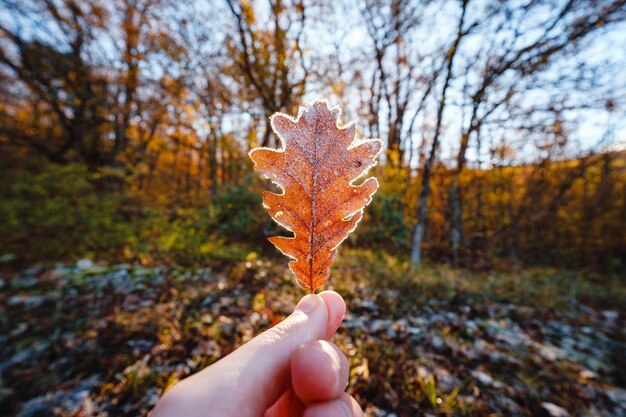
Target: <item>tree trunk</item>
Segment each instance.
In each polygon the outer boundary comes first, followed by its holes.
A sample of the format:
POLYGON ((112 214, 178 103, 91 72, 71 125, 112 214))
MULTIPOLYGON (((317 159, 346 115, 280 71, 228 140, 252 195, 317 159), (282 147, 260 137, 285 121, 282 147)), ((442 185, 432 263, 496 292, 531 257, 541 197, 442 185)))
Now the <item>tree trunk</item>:
POLYGON ((451 229, 450 234, 452 250, 452 260, 454 266, 458 266, 460 259, 459 255, 461 243, 463 238, 462 223, 462 210, 459 187, 457 178, 454 178, 450 190, 451 220, 451 229))
POLYGON ((209 177, 211 184, 211 197, 213 200, 216 196, 218 191, 218 180, 217 176, 218 172, 217 161, 218 144, 217 135, 214 131, 211 131, 209 139, 209 147, 208 151, 209 155, 209 177))
POLYGON ((418 222, 415 226, 414 231, 412 242, 411 257, 411 264, 415 266, 421 264, 422 260, 422 252, 421 247, 423 239, 425 229, 424 220, 419 220, 420 219, 425 219, 426 213, 425 208, 423 214, 421 207, 424 206, 427 199, 427 194, 423 200, 420 196, 420 208, 418 217, 418 222))
POLYGON ((422 177, 420 194, 418 202, 417 222, 414 229, 411 252, 411 263, 414 267, 422 262, 422 244, 426 226, 427 210, 427 205, 430 192, 430 179, 436 156, 439 145, 443 115, 446 101, 446 93, 452 77, 452 71, 454 59, 463 35, 463 28, 466 11, 469 0, 463 0, 461 15, 459 21, 456 39, 446 55, 447 63, 446 76, 442 90, 438 106, 436 126, 428 160, 425 165, 422 177))

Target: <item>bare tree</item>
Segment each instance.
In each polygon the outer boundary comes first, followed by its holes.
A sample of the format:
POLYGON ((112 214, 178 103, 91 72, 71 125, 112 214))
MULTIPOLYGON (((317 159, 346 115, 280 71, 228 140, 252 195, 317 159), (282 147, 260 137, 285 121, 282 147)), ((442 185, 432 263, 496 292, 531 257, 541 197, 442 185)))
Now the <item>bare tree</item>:
POLYGON ((249 104, 256 103, 260 108, 264 123, 264 131, 261 146, 268 146, 272 137, 269 125, 269 116, 276 112, 293 112, 304 94, 311 70, 306 61, 302 46, 307 14, 305 5, 303 1, 288 3, 281 0, 269 0, 270 21, 263 25, 258 21, 252 3, 241 1, 225 0, 235 25, 235 33, 226 37, 228 52, 233 64, 231 69, 225 69, 235 82, 241 98, 242 109, 254 111, 249 104))
POLYGON ((72 158, 71 153, 75 153, 91 167, 108 163, 106 145, 103 131, 106 124, 106 78, 96 72, 89 62, 85 61, 88 45, 94 40, 94 29, 103 25, 96 4, 92 2, 80 4, 71 0, 60 3, 48 1, 38 4, 3 1, 13 13, 13 22, 30 21, 36 30, 49 40, 45 41, 37 37, 25 37, 19 23, 13 27, 0 26, 0 67, 7 69, 16 84, 9 87, 12 92, 10 100, 13 108, 21 110, 20 118, 0 111, 0 134, 16 145, 26 145, 56 162, 65 162, 72 158), (48 18, 53 23, 48 26, 41 24, 41 18, 48 18))
POLYGON ((590 4, 586 1, 569 0, 551 16, 546 19, 536 18, 545 13, 543 5, 539 3, 521 6, 512 10, 510 3, 503 3, 499 10, 494 10, 494 20, 499 22, 492 32, 502 34, 513 34, 504 42, 494 39, 485 51, 480 51, 470 60, 478 66, 479 81, 466 90, 470 109, 468 123, 462 129, 455 168, 452 174, 449 191, 451 212, 451 244, 454 264, 459 264, 459 252, 463 239, 463 219, 462 196, 459 180, 467 161, 466 155, 472 136, 479 137, 482 126, 515 94, 520 94, 533 89, 532 81, 536 74, 549 68, 553 61, 566 55, 576 52, 575 46, 593 33, 611 23, 623 21, 626 16, 623 0, 590 4), (532 29, 542 34, 527 41, 527 32, 522 27, 526 21, 534 19, 540 22, 532 29))
POLYGON ((411 162, 406 160, 405 153, 413 132, 414 122, 422 110, 436 80, 437 72, 425 63, 431 58, 423 54, 412 38, 411 33, 420 29, 420 17, 426 4, 424 2, 405 0, 393 0, 387 1, 371 0, 365 2, 360 11, 372 45, 374 64, 371 74, 368 104, 368 124, 371 136, 387 138, 387 162, 395 166, 404 167, 411 162))
POLYGON ((413 233, 411 252, 411 265, 419 265, 422 261, 422 243, 426 226, 426 221, 428 204, 428 200, 430 193, 430 180, 432 173, 438 150, 441 133, 444 110, 446 105, 446 95, 453 76, 454 59, 456 55, 463 38, 468 32, 464 29, 467 7, 470 0, 462 0, 460 16, 458 22, 456 35, 452 44, 445 54, 445 76, 438 103, 437 110, 436 123, 429 153, 428 159, 425 164, 422 171, 421 185, 418 204, 418 211, 416 217, 416 222, 413 233))

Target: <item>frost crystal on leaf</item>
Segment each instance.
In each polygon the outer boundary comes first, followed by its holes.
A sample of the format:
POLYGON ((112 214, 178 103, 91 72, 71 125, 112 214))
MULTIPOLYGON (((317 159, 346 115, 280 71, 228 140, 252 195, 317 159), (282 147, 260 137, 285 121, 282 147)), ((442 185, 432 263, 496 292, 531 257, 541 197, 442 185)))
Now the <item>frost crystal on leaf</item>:
POLYGON ((382 148, 381 140, 355 140, 355 125, 338 126, 339 108, 329 108, 326 102, 318 101, 306 108, 300 108, 297 119, 281 113, 274 114, 271 119, 272 128, 281 140, 281 149, 256 148, 250 152, 256 171, 270 179, 284 191, 281 195, 266 191, 263 195, 263 201, 271 217, 278 223, 294 233, 293 238, 275 236, 268 238, 281 252, 294 259, 289 265, 299 284, 313 292, 326 281, 330 273, 330 266, 334 262, 337 246, 355 229, 363 214, 363 210, 379 186, 377 180, 371 176, 359 185, 353 185, 353 181, 362 176, 376 163, 376 159, 382 148))

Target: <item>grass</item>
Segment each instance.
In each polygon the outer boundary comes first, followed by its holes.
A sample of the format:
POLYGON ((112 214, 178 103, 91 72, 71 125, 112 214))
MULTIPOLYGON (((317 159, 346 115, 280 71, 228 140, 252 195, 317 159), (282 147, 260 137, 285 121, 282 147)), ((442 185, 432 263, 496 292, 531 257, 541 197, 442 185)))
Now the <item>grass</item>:
POLYGON ((536 267, 484 272, 478 272, 441 265, 425 264, 418 267, 411 267, 408 260, 382 252, 347 249, 342 248, 331 277, 333 285, 338 289, 350 292, 360 285, 368 285, 377 288, 391 288, 399 290, 407 297, 416 299, 431 298, 443 299, 464 298, 481 298, 499 302, 559 309, 568 307, 575 301, 607 308, 619 308, 626 304, 626 278, 615 274, 602 275, 591 272, 536 267))

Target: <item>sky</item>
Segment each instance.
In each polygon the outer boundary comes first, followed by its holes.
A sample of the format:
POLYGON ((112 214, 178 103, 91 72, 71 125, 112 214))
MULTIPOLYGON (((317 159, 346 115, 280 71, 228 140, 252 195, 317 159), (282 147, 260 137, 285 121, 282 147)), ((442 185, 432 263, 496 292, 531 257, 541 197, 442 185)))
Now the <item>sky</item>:
MULTIPOLYGON (((591 41, 585 43, 582 51, 579 55, 587 65, 604 65, 612 68, 604 86, 621 101, 621 107, 612 113, 602 110, 595 109, 564 111, 563 116, 571 130, 572 143, 577 145, 572 150, 586 152, 592 149, 598 151, 612 146, 613 148, 626 141, 626 71, 622 71, 626 66, 626 23, 621 23, 594 35, 591 41), (607 130, 610 126, 613 134, 607 135, 607 130)), ((358 54, 370 47, 371 43, 357 11, 357 1, 351 1, 344 7, 339 7, 340 13, 339 22, 346 23, 339 29, 328 33, 312 32, 310 38, 310 48, 315 49, 326 49, 335 36, 342 36, 341 44, 346 55, 358 54)), ((416 33, 416 44, 424 51, 432 50, 452 37, 458 10, 436 6, 430 12, 432 16, 424 16, 438 22, 438 26, 432 31, 420 31, 416 33)), ((444 160, 452 159, 456 154, 462 115, 460 109, 449 105, 445 115, 445 123, 440 157, 444 160)), ((474 37, 463 40, 460 54, 475 50, 485 41, 482 37, 474 37)), ((568 62, 556 64, 550 71, 546 71, 545 77, 557 78, 568 62)), ((458 85, 452 89, 448 103, 461 100, 458 85)), ((576 102, 583 106, 590 98, 584 94, 578 94, 576 102)), ((521 146, 521 153, 528 152, 528 158, 533 159, 532 146, 521 146)), ((472 148, 467 152, 470 159, 476 159, 476 149, 472 148)), ((306 97, 311 99, 318 98, 318 94, 314 90, 306 97)), ((473 17, 471 8, 466 21, 472 22, 473 17)), ((458 64, 454 70, 457 75, 462 69, 458 64)), ((540 101, 541 92, 536 92, 535 97, 540 101)), ((556 92, 545 92, 551 94, 556 92)))
MULTIPOLYGON (((602 65, 611 69, 609 76, 601 85, 617 97, 620 106, 612 113, 596 109, 565 111, 563 117, 571 131, 572 142, 580 145, 584 152, 591 149, 598 150, 626 143, 626 70, 626 24, 622 23, 600 33, 586 44, 580 56, 587 65, 602 65), (610 136, 605 135, 609 125, 613 130, 610 136)), ((324 4, 307 19, 304 45, 309 59, 334 52, 334 43, 340 45, 341 53, 338 58, 346 73, 337 75, 350 84, 351 61, 362 59, 370 63, 371 44, 358 9, 360 3, 356 0, 324 4), (315 16, 325 12, 331 12, 322 19, 315 16)), ((451 40, 459 7, 451 7, 452 2, 434 2, 425 12, 423 19, 433 23, 425 29, 406 34, 419 49, 411 52, 426 54, 451 40)), ((456 80, 451 87, 444 119, 441 153, 442 160, 451 160, 457 151, 459 133, 462 127, 463 113, 457 104, 464 100, 460 93, 463 80, 456 80)), ((345 122, 355 121, 360 128, 364 128, 365 120, 359 120, 357 109, 360 105, 356 85, 347 85, 348 91, 353 92, 340 99, 328 94, 329 86, 312 83, 302 104, 320 98, 328 98, 331 104, 344 107, 345 122)), ((463 75, 464 56, 480 48, 485 39, 477 37, 471 37, 464 40, 454 70, 456 75, 463 75)), ((224 19, 228 14, 222 1, 215 0, 211 2, 192 2, 199 10, 224 19)), ((521 159, 535 157, 529 139, 517 138, 521 159)), ((0 23, 10 27, 16 24, 10 11, 0 3, 0 23)), ((267 21, 269 10, 265 1, 254 2, 259 22, 267 21)), ((474 0, 468 13, 467 22, 475 20, 476 11, 488 0, 474 0)), ((540 101, 542 94, 572 93, 565 91, 538 91, 526 95, 524 99, 540 101)), ((106 55, 115 53, 110 38, 102 40, 100 52, 106 55)), ((545 73, 546 77, 558 77, 561 70, 570 63, 564 61, 545 73)), ((434 111, 428 111, 420 122, 433 126, 434 111)), ((576 102, 581 105, 590 100, 590 94, 576 94, 576 102)), ((430 137, 433 133, 418 131, 413 144, 418 145, 423 136, 430 137)), ((473 146, 468 153, 469 160, 476 160, 478 155, 473 146)), ((23 31, 30 31, 28 25, 22 25, 23 31)), ((486 156, 481 154, 481 160, 485 162, 486 156)))

